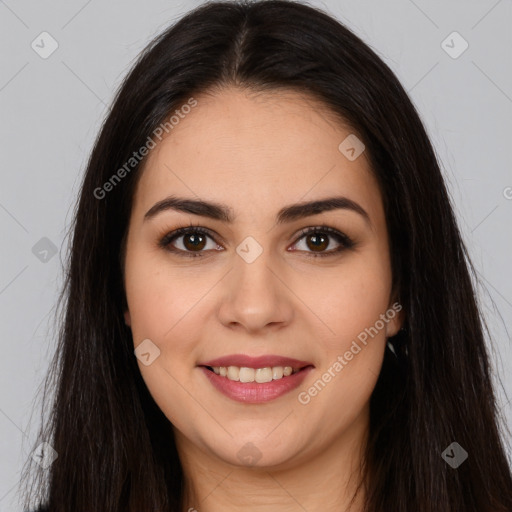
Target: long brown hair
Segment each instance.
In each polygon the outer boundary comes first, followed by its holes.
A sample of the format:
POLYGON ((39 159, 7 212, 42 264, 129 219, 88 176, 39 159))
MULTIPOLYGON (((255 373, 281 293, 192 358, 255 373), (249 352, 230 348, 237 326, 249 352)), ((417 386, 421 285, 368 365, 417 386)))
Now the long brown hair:
POLYGON ((367 512, 509 512, 512 508, 512 476, 504 450, 481 314, 474 296, 474 273, 459 232, 438 162, 418 114, 396 76, 366 44, 328 14, 302 3, 274 0, 251 2, 210 2, 188 13, 147 47, 121 86, 96 141, 86 169, 73 222, 65 285, 60 300, 64 305, 57 348, 45 388, 45 397, 55 392, 48 420, 42 425, 37 444, 46 440, 59 455, 46 471, 29 461, 25 477, 34 469, 34 481, 26 495, 27 509, 37 500, 48 505, 51 512, 182 511, 183 475, 170 423, 150 396, 136 363, 131 332, 122 319, 126 303, 123 286, 121 261, 135 185, 145 162, 138 163, 100 199, 98 192, 144 143, 159 125, 191 96, 226 85, 269 91, 281 88, 300 91, 317 97, 361 135, 380 185, 388 225, 394 285, 406 314, 405 329, 392 339, 371 401, 370 435, 365 457, 367 512), (443 460, 442 452, 455 441, 468 453, 468 459, 456 469, 443 460))

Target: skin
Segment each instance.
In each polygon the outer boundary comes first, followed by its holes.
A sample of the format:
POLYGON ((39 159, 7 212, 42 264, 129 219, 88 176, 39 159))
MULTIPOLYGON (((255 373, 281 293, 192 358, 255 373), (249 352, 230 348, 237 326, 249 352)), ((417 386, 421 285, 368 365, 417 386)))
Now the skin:
MULTIPOLYGON (((356 486, 369 423, 369 401, 382 364, 387 337, 395 335, 403 321, 401 313, 394 317, 305 405, 298 401, 298 393, 311 387, 345 353, 363 330, 373 325, 396 301, 391 295, 392 282, 388 236, 382 198, 365 153, 351 162, 337 147, 352 131, 313 98, 291 91, 256 93, 230 87, 196 97, 198 103, 149 154, 134 196, 126 247, 125 284, 128 306, 124 319, 131 328, 135 347, 148 338, 160 349, 160 355, 147 367, 138 359, 141 374, 153 398, 173 425, 176 443, 187 483, 183 511, 195 509, 201 512, 235 511, 246 507, 252 511, 346 511, 356 486), (299 388, 264 404, 245 404, 228 399, 211 385, 197 364, 235 352, 250 355, 277 354, 312 362, 315 367, 299 388), (222 203, 230 207, 235 217, 233 224, 167 209, 145 222, 144 215, 153 205, 171 194, 222 203), (341 208, 278 225, 274 217, 280 209, 293 203, 322 199, 340 194, 359 204, 368 213, 369 223, 357 212, 341 208), (202 246, 202 257, 181 256, 158 245, 165 234, 191 223, 210 229, 213 235, 202 246), (355 246, 325 257, 314 257, 315 252, 327 252, 341 246, 336 238, 330 236, 320 250, 299 230, 324 224, 342 232, 355 241, 355 246), (263 253, 249 265, 235 249, 249 235, 261 245, 263 253), (245 462, 236 455, 249 442, 260 457, 255 463, 245 462)), ((194 251, 188 235, 171 242, 176 249, 194 251)), ((350 511, 360 512, 363 495, 359 493, 350 511)))

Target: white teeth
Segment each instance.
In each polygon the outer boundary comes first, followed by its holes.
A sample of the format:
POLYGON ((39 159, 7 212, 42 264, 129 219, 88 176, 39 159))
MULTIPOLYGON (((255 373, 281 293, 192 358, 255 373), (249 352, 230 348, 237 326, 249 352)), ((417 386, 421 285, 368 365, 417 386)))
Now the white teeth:
POLYGON ((227 369, 227 377, 231 380, 235 381, 239 381, 240 380, 239 377, 240 369, 236 367, 232 366, 229 366, 227 369))
MULTIPOLYGON (((255 370, 251 368, 243 367, 238 370, 239 376, 239 378, 233 380, 238 380, 241 382, 254 382, 255 378, 255 370)), ((235 367, 230 367, 228 370, 228 377, 230 376, 229 371, 230 369, 235 367)), ((236 374, 235 373, 235 370, 233 370, 232 375, 236 374)))
POLYGON ((211 367, 216 374, 234 381, 239 381, 245 383, 255 382, 260 383, 270 382, 273 380, 277 380, 297 372, 300 370, 289 366, 281 367, 283 366, 272 367, 256 368, 230 366, 228 367, 211 367))
POLYGON ((270 382, 274 379, 273 378, 272 368, 268 367, 264 368, 259 368, 255 370, 255 381, 259 383, 263 383, 270 382))
POLYGON ((283 367, 273 367, 273 374, 272 378, 275 380, 279 379, 283 377, 284 371, 283 367))

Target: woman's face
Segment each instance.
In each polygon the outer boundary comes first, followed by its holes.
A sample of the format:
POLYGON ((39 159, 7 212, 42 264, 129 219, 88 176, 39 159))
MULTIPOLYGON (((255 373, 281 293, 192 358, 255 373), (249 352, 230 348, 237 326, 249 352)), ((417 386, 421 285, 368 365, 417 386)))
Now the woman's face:
POLYGON ((151 395, 173 425, 182 454, 188 448, 233 465, 284 466, 308 459, 329 447, 361 438, 368 422, 369 400, 381 367, 387 337, 394 335, 400 327, 400 316, 391 292, 391 275, 387 229, 380 192, 361 143, 313 99, 291 92, 251 94, 232 88, 213 95, 198 95, 196 107, 182 110, 175 127, 150 152, 134 198, 126 247, 125 280, 128 309, 124 318, 131 328, 140 370, 151 395), (192 225, 202 229, 173 237, 171 232, 192 225), (171 197, 182 202, 160 203, 171 197))

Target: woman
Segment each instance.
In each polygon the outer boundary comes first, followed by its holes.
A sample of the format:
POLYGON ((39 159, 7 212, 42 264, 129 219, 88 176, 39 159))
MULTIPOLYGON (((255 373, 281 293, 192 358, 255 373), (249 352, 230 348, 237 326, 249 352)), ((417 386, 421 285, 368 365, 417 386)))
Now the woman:
POLYGON ((43 493, 46 475, 42 469, 26 499, 36 496, 51 512, 116 511, 316 510, 365 512, 495 512, 512 510, 512 479, 503 444, 480 314, 475 300, 469 262, 431 143, 411 102, 393 73, 360 39, 331 17, 309 6, 285 1, 209 3, 191 12, 150 44, 122 85, 94 147, 83 182, 74 224, 65 292, 65 314, 52 374, 58 377, 54 409, 42 432, 49 490, 43 493))

